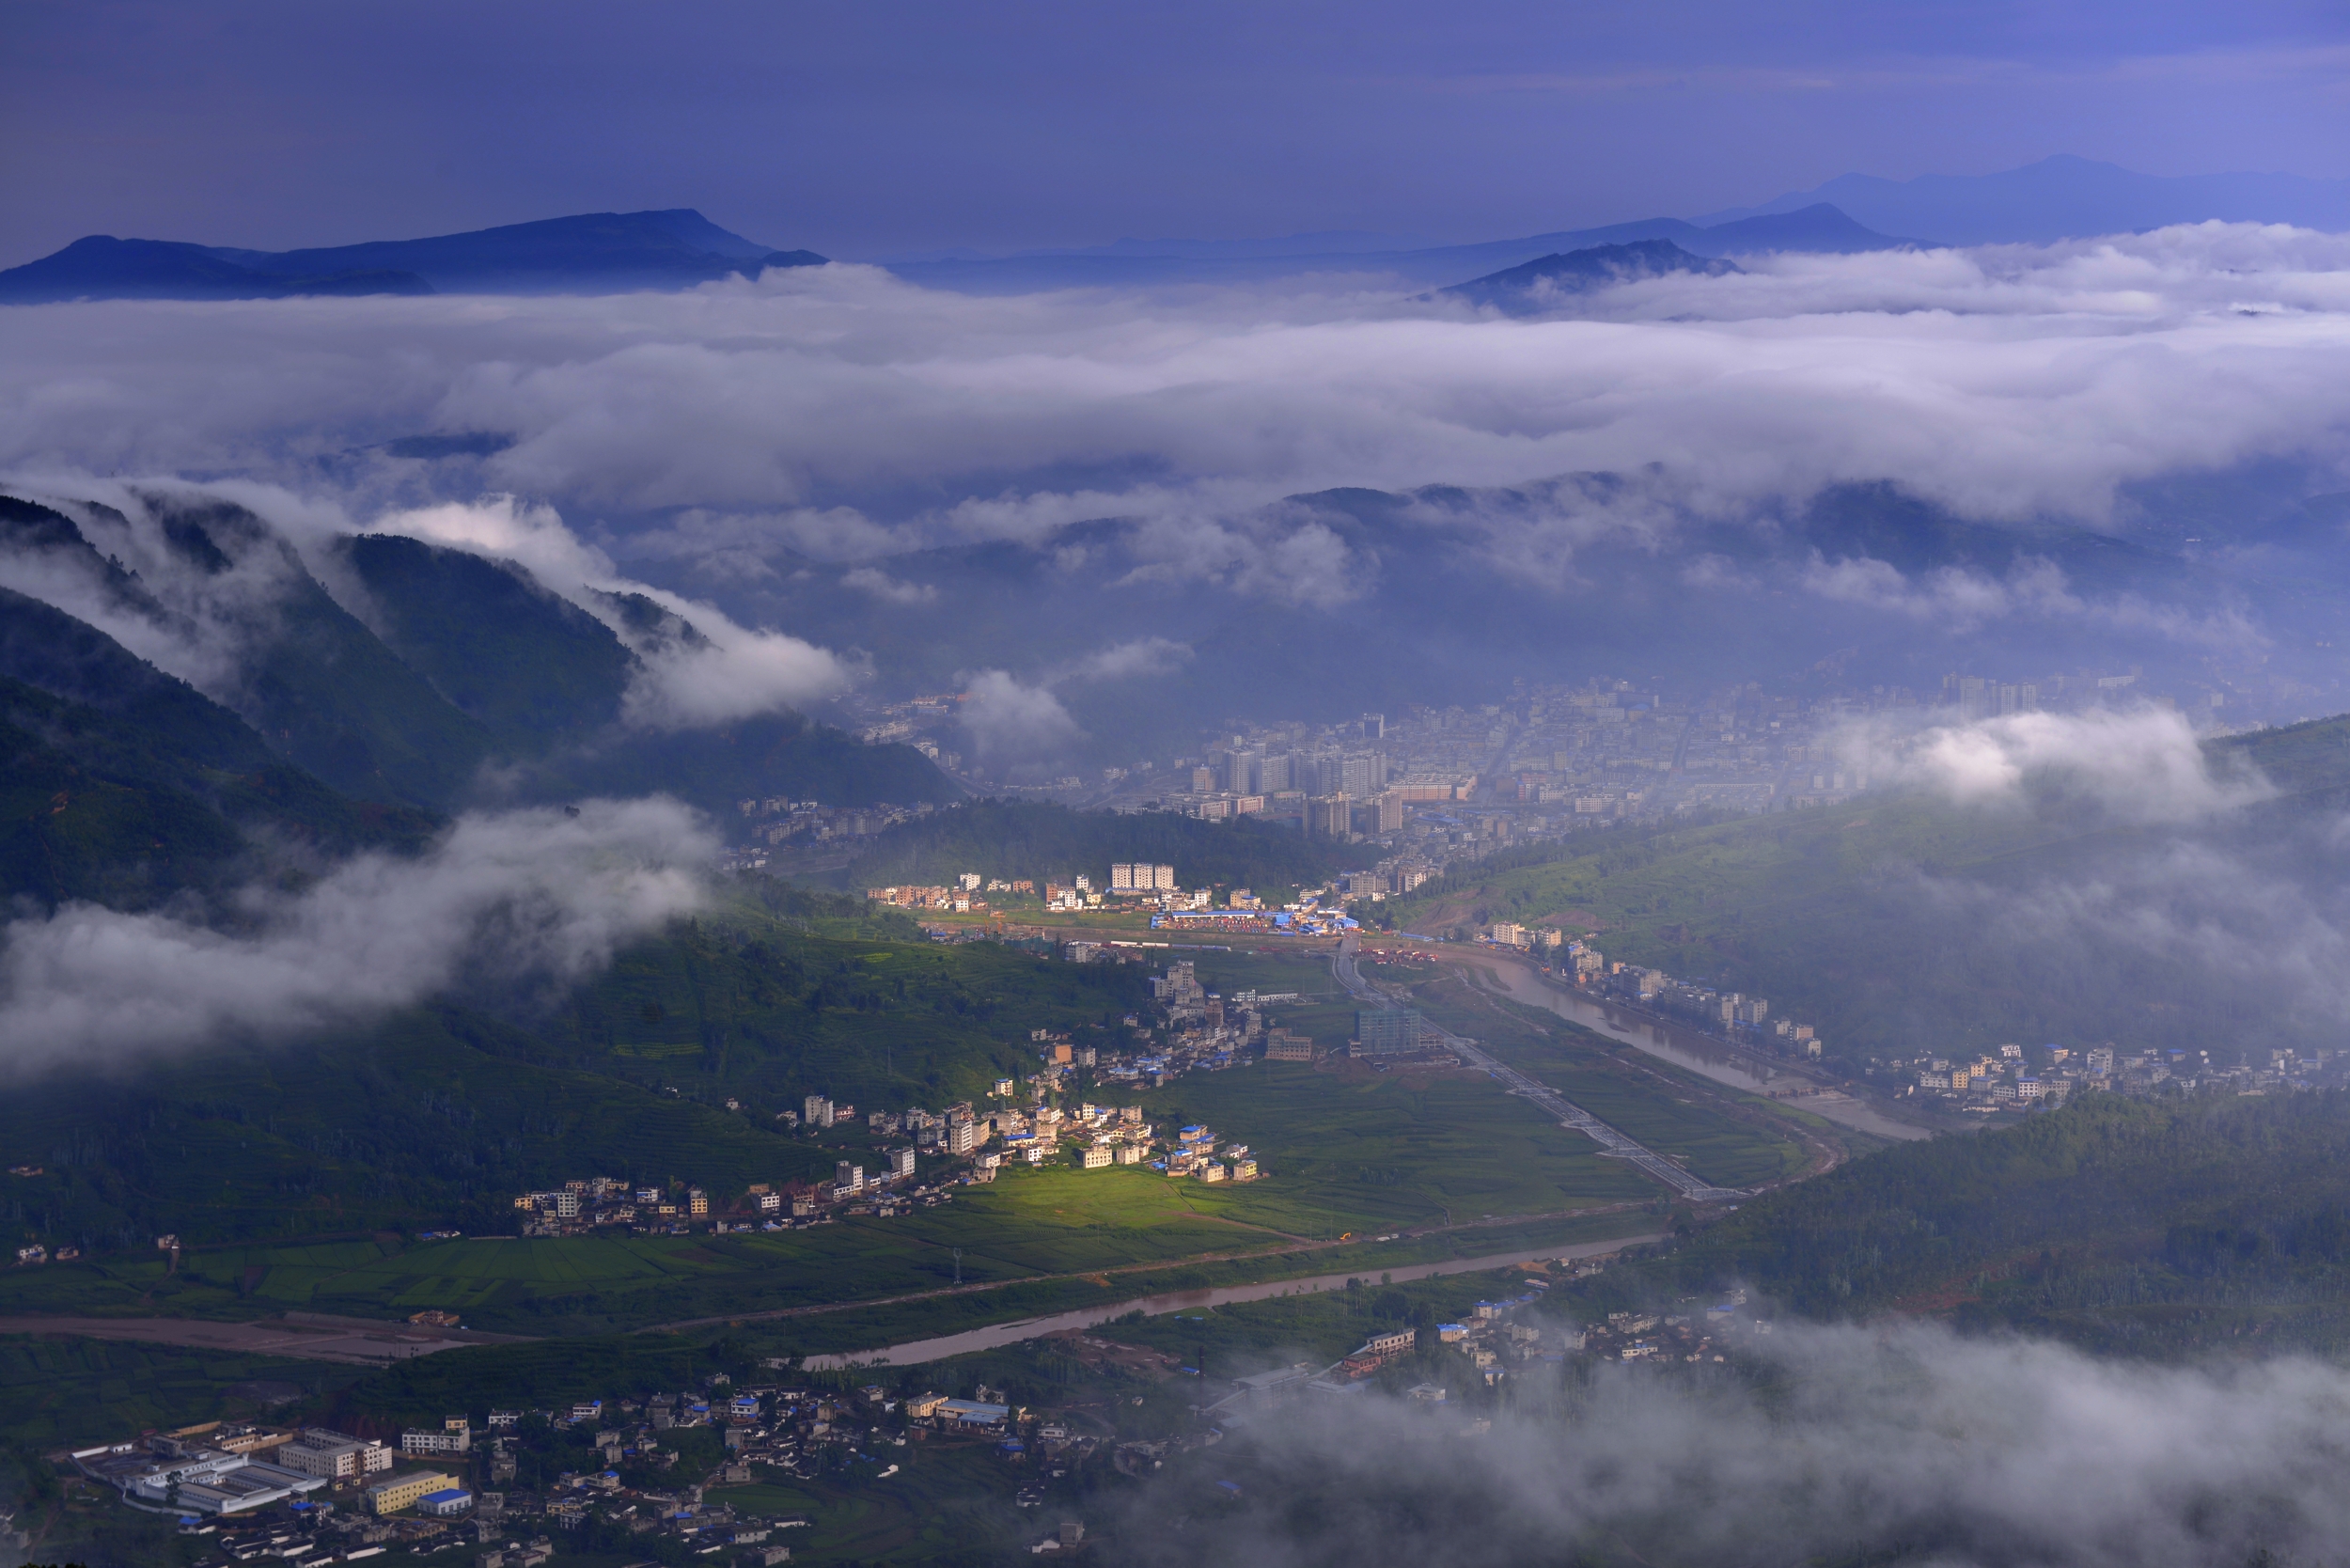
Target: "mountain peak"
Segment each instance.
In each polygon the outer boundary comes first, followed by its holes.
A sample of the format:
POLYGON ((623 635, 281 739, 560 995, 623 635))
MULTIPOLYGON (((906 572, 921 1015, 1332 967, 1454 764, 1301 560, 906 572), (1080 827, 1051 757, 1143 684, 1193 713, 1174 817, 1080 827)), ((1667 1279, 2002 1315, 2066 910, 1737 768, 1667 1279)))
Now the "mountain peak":
POLYGON ((1441 294, 1515 314, 1536 314, 1563 303, 1565 298, 1617 285, 1681 274, 1716 277, 1743 271, 1731 261, 1696 256, 1669 240, 1656 239, 1599 245, 1544 257, 1437 291, 1441 294))
POLYGON ((683 288, 769 268, 823 264, 825 258, 809 251, 778 251, 721 227, 691 208, 569 215, 447 235, 276 252, 90 235, 27 265, 0 273, 0 304, 112 298, 238 299, 327 293, 600 293, 683 288))
POLYGON ((1747 208, 1726 210, 1697 220, 1715 226, 1790 213, 1829 201, 1869 228, 1934 236, 1947 243, 2045 243, 2070 237, 2132 232, 2210 220, 2288 224, 2335 232, 2350 230, 2350 181, 2269 172, 2158 177, 2072 153, 2057 153, 2013 168, 1980 176, 1929 174, 1900 180, 1854 173, 1747 208))

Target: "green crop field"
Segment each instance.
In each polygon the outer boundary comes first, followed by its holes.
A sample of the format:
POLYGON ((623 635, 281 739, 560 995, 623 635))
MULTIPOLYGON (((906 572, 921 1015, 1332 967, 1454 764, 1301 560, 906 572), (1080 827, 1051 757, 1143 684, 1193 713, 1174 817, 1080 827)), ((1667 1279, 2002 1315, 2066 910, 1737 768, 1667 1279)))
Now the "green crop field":
POLYGON ((1271 1176, 1259 1184, 1218 1192, 1231 1217, 1292 1226, 1308 1234, 1477 1218, 1481 1215, 1541 1212, 1651 1199, 1659 1189, 1636 1172, 1600 1157, 1597 1146, 1480 1074, 1457 1073, 1351 1076, 1290 1063, 1263 1064, 1184 1079, 1148 1097, 1153 1117, 1167 1123, 1204 1122, 1228 1140, 1246 1143, 1271 1176))
POLYGON ((776 1536, 791 1547, 793 1563, 852 1561, 898 1563, 1004 1553, 1044 1529, 1014 1509, 1013 1495, 1034 1473, 1008 1464, 982 1441, 932 1440, 880 1449, 870 1460, 858 1458, 808 1481, 786 1476, 751 1485, 711 1490, 705 1497, 754 1518, 804 1516, 809 1523, 776 1536))
MULTIPOLYGON (((2169 836, 2113 817, 2052 787, 2023 805, 1962 806, 1928 793, 1870 792, 1833 809, 1778 813, 1679 828, 1637 829, 1525 855, 1534 862, 1467 868, 1386 907, 1398 926, 1453 934, 1497 918, 1531 924, 1554 917, 1573 933, 1593 933, 1605 956, 1771 1000, 1775 1013, 1816 1026, 1830 1056, 1855 1065, 1871 1051, 1962 1053, 2013 1041, 2201 1048, 2238 1034, 2245 1015, 2272 1016, 2303 1048, 2333 1042, 2324 1018, 2277 1014, 2260 983, 2225 966, 2188 965, 2098 936, 2090 921, 2068 922, 2060 940, 2029 940, 1986 912, 2055 889, 2113 885, 2126 907, 2132 879, 2169 836)), ((2193 828, 2188 840, 2221 855, 2252 854, 2330 823, 2350 780, 2350 720, 2333 719, 2206 743, 2217 772, 2248 761, 2280 787, 2280 796, 2193 828)))
POLYGON ((1570 1022, 1520 1005, 1469 994, 1456 976, 1422 982, 1414 997, 1432 1018, 1474 1038, 1510 1064, 1549 1085, 1593 1115, 1719 1185, 1751 1187, 1790 1178, 1804 1168, 1803 1146, 1784 1129, 1788 1111, 1775 1103, 1724 1089, 1570 1022))
POLYGON ((120 1440, 144 1429, 175 1427, 236 1415, 258 1415, 265 1409, 261 1395, 318 1398, 359 1379, 363 1369, 317 1362, 61 1337, 0 1337, 0 1443, 44 1450, 120 1440))

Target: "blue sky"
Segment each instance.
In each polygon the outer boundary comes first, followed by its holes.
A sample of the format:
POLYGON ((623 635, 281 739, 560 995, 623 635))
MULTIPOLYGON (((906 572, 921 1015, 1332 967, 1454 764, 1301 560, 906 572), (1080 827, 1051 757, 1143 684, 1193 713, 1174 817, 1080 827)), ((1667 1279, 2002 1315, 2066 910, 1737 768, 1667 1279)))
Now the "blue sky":
POLYGON ((752 3, 186 3, 0 0, 0 177, 9 196, 0 264, 21 262, 89 231, 276 247, 444 231, 580 211, 690 205, 760 240, 847 257, 1099 243, 1131 235, 1247 236, 1355 227, 1438 240, 1478 238, 1744 204, 1843 174, 1982 173, 2068 151, 2163 174, 2253 169, 2350 175, 2350 31, 2337 4, 1320 4, 752 3))

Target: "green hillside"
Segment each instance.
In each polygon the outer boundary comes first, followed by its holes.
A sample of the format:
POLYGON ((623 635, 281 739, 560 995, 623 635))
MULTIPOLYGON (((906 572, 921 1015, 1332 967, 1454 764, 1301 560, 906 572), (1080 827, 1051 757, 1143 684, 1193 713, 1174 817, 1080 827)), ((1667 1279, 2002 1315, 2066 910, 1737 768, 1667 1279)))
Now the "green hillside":
POLYGON ((616 721, 634 659, 609 628, 514 569, 467 553, 395 536, 363 535, 349 541, 342 553, 381 614, 380 625, 390 647, 454 706, 493 733, 509 739, 593 732, 616 721))
POLYGON ((669 793, 715 815, 731 816, 740 799, 781 794, 836 805, 944 803, 960 797, 961 790, 918 751, 906 745, 870 745, 837 728, 779 713, 701 729, 651 735, 611 734, 581 747, 555 749, 513 770, 519 786, 541 798, 559 799, 589 794, 630 796, 656 792, 669 793))
MULTIPOLYGON (((354 799, 446 811, 475 799, 485 766, 498 770, 501 798, 551 799, 668 792, 714 813, 747 796, 787 795, 845 805, 951 801, 960 791, 913 747, 873 745, 790 712, 678 732, 646 733, 620 725, 624 695, 644 671, 640 658, 603 622, 498 561, 403 539, 362 535, 337 552, 367 619, 339 604, 259 517, 227 502, 150 495, 176 571, 212 576, 258 562, 275 597, 246 615, 235 688, 223 698, 276 756, 354 799)), ((126 676, 141 691, 182 685, 146 666, 103 634, 44 604, 11 594, 0 599, 0 673, 59 697, 107 707, 126 676)), ((36 503, 0 495, 0 544, 95 583, 128 613, 168 626, 174 618, 134 575, 97 554, 70 517, 36 503)), ((642 643, 699 644, 700 634, 650 603, 623 597, 614 606, 642 643)), ((175 715, 150 706, 147 720, 167 725, 175 715)))
POLYGON ((254 834, 261 834, 273 849, 338 855, 363 847, 414 847, 434 826, 434 818, 414 808, 355 802, 278 757, 243 719, 133 657, 95 630, 39 603, 0 588, 0 669, 33 675, 90 700, 74 700, 0 674, 0 894, 29 897, 46 906, 79 898, 125 908, 145 907, 183 889, 210 889, 257 869, 254 834))
POLYGON ((2337 1350, 2350 1345, 2350 1093, 2321 1091, 2274 1096, 2208 1096, 2155 1102, 2098 1095, 2008 1130, 1901 1145, 1749 1203, 1654 1262, 1604 1278, 1584 1291, 1588 1305, 1745 1285, 1783 1309, 1813 1319, 1867 1318, 1897 1309, 1955 1313, 1963 1323, 2051 1332, 2101 1349, 2165 1354, 2243 1342, 2337 1350))
POLYGON ((2264 1041, 2278 1045, 2332 1044, 2334 1025, 2247 973, 2191 965, 2092 920, 2064 918, 2062 896, 2074 888, 2131 887, 2133 878, 2156 876, 2182 852, 2244 857, 2288 888, 2299 881, 2323 893, 2323 829, 2350 784, 2350 720, 2334 719, 2213 743, 2216 761, 2241 755, 2264 770, 2285 793, 2211 823, 2169 829, 2118 823, 2086 802, 2049 795, 2022 809, 1961 807, 1926 794, 1875 793, 1837 808, 1590 839, 1465 870, 1388 906, 1386 917, 1404 929, 1458 934, 1495 918, 1594 933, 1605 956, 1770 999, 1776 1012, 1815 1025, 1834 1056, 1855 1064, 1872 1051, 1953 1053, 2027 1039, 2234 1051, 2247 1017, 2261 1017, 2264 1041))
POLYGON ((629 950, 605 973, 545 1014, 507 1020, 461 1000, 412 1010, 368 1031, 278 1047, 227 1048, 158 1065, 101 1093, 77 1075, 21 1086, 0 1102, 0 1164, 42 1164, 44 1175, 8 1183, 6 1216, 27 1233, 98 1248, 134 1246, 163 1231, 208 1241, 443 1226, 511 1231, 511 1194, 592 1174, 697 1184, 732 1196, 751 1184, 828 1175, 839 1150, 781 1136, 773 1114, 817 1091, 872 1110, 983 1096, 995 1077, 1030 1065, 1029 1030, 1084 1028, 1131 1011, 1145 996, 1137 968, 1065 964, 991 945, 942 948, 915 938, 902 920, 865 923, 840 900, 820 906, 834 935, 803 933, 804 915, 698 922, 629 950))

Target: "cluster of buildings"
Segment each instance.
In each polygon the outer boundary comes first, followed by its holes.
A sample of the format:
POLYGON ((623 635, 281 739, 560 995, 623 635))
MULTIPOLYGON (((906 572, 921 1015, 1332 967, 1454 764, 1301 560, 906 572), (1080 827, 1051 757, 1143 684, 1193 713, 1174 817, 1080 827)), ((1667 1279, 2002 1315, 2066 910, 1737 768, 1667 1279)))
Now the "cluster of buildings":
MULTIPOLYGON (((1238 996, 1231 1007, 1200 985, 1191 961, 1176 961, 1151 983, 1165 1024, 1166 1042, 1130 1014, 1131 1050, 1079 1043, 1065 1033, 1040 1028, 1030 1035, 1040 1061, 1024 1089, 1010 1076, 995 1081, 985 1105, 962 1101, 936 1112, 919 1106, 866 1112, 816 1092, 776 1120, 810 1135, 856 1126, 868 1138, 909 1140, 837 1159, 832 1181, 754 1184, 735 1197, 677 1183, 653 1187, 597 1175, 512 1198, 525 1236, 576 1235, 618 1229, 641 1233, 684 1233, 702 1224, 713 1230, 782 1230, 828 1223, 838 1215, 888 1217, 951 1201, 953 1184, 990 1183, 1007 1161, 1071 1163, 1084 1169, 1136 1166, 1210 1182, 1256 1180, 1262 1172, 1246 1145, 1224 1147, 1210 1128, 1195 1125, 1163 1139, 1141 1107, 1068 1099, 1073 1074, 1086 1069, 1101 1083, 1161 1086, 1188 1070, 1230 1067, 1266 1031, 1261 1005, 1288 997, 1238 996), (923 1159, 934 1162, 931 1181, 920 1179, 923 1159), (935 1167, 952 1160, 951 1175, 935 1167)), ((1311 1059, 1311 1043, 1302 1042, 1298 1059, 1311 1059)))
POLYGON ((1531 1275, 1525 1278, 1526 1291, 1513 1296, 1477 1303, 1465 1322, 1438 1325, 1437 1335, 1440 1344, 1462 1355, 1469 1363, 1471 1374, 1491 1388, 1512 1374, 1536 1365, 1561 1363, 1567 1354, 1586 1348, 1580 1331, 1525 1320, 1520 1309, 1541 1301, 1551 1281, 1546 1277, 1531 1275))
POLYGON ((794 800, 778 796, 737 801, 739 819, 734 834, 735 844, 722 857, 721 870, 754 870, 765 867, 771 851, 859 839, 879 834, 894 824, 925 816, 937 808, 929 803, 902 806, 885 804, 852 807, 827 806, 814 800, 794 800))
MULTIPOLYGON (((1233 888, 1223 909, 1211 908, 1204 897, 1197 907, 1154 914, 1151 919, 1152 930, 1203 932, 1277 933, 1296 936, 1332 936, 1358 929, 1360 924, 1348 914, 1342 885, 1302 891, 1296 902, 1271 909, 1248 888, 1233 888)), ((1370 879, 1357 873, 1355 880, 1361 880, 1368 891, 1370 879)))
POLYGON ((644 1232, 682 1232, 692 1219, 707 1219, 712 1212, 709 1193, 701 1187, 635 1186, 621 1179, 598 1176, 569 1181, 558 1188, 515 1195, 512 1207, 524 1215, 522 1234, 544 1236, 574 1234, 603 1228, 622 1228, 644 1232))
POLYGON ((859 717, 858 738, 871 744, 900 744, 912 745, 949 773, 961 770, 962 755, 942 745, 939 735, 951 733, 967 693, 920 694, 903 701, 886 702, 866 694, 852 694, 840 700, 859 717))
POLYGON ((2339 1086, 2350 1080, 2350 1056, 2322 1048, 2306 1053, 2273 1048, 2261 1058, 2215 1066, 2207 1050, 2181 1048, 2123 1052, 2110 1043, 2077 1050, 2052 1043, 2031 1048, 2011 1043, 1966 1057, 1871 1059, 1867 1075, 1890 1074, 1906 1081, 1899 1092, 1938 1102, 1947 1110, 1982 1115, 2062 1105, 2071 1095, 2085 1092, 2144 1094, 2215 1091, 2246 1094, 2339 1086))
MULTIPOLYGON (((945 1184, 917 1184, 916 1148, 883 1149, 866 1160, 839 1160, 831 1183, 753 1184, 731 1200, 714 1200, 705 1188, 632 1188, 627 1183, 602 1177, 570 1181, 560 1188, 515 1196, 514 1206, 525 1215, 520 1232, 525 1236, 565 1236, 617 1230, 638 1233, 688 1234, 699 1221, 714 1231, 789 1229, 826 1221, 834 1205, 848 1204, 851 1215, 885 1217, 952 1200, 945 1184)), ((970 1123, 966 1121, 958 1140, 968 1142, 970 1123)))
MULTIPOLYGON (((1871 784, 1863 766, 1840 749, 1836 733, 1853 719, 1884 713, 1960 721, 2039 708, 2080 708, 2147 698, 2140 670, 2005 680, 1954 673, 1929 691, 1880 686, 1815 697, 1768 696, 1755 683, 1684 692, 1619 679, 1549 684, 1514 681, 1506 701, 1411 710, 1322 725, 1283 720, 1220 730, 1206 736, 1200 754, 1105 775, 1094 804, 1178 810, 1213 820, 1256 815, 1308 832, 1407 846, 1417 842, 1473 858, 1499 841, 1540 839, 1627 821, 1661 820, 1692 813, 1810 808, 1841 803, 1871 784)), ((2201 688, 2189 697, 2164 699, 2209 720, 2227 698, 2201 688)))
POLYGON ((861 1464, 878 1480, 896 1474, 908 1443, 981 1443, 1009 1464, 1081 1459, 1096 1442, 1008 1402, 1000 1391, 981 1386, 967 1400, 931 1393, 901 1400, 878 1385, 854 1389, 735 1385, 715 1375, 702 1393, 654 1394, 643 1402, 584 1400, 564 1411, 536 1412, 497 1443, 509 1480, 514 1445, 564 1441, 564 1452, 590 1454, 591 1466, 559 1471, 543 1494, 499 1493, 500 1519, 542 1521, 557 1538, 590 1520, 632 1535, 645 1558, 715 1556, 734 1565, 788 1561, 791 1531, 809 1522, 801 1514, 752 1516, 723 1500, 724 1489, 769 1482, 809 1482, 861 1464), (679 1431, 714 1427, 720 1439, 718 1463, 697 1475, 682 1466, 679 1431))
POLYGON ((1155 1136, 1140 1106, 1112 1106, 1085 1102, 1067 1109, 1052 1099, 1062 1074, 1054 1069, 1090 1064, 1097 1055, 1093 1047, 1074 1047, 1065 1039, 1039 1030, 1035 1038, 1042 1042, 1045 1071, 1029 1080, 1027 1105, 1013 1104, 1010 1080, 999 1080, 999 1090, 1008 1103, 982 1115, 979 1128, 980 1138, 991 1146, 979 1154, 982 1171, 993 1171, 1002 1159, 1017 1158, 1033 1167, 1062 1158, 1065 1150, 1074 1150, 1073 1161, 1085 1169, 1143 1164, 1155 1136))
POLYGON ((1509 702, 1427 708, 1318 728, 1286 721, 1214 734, 1198 759, 1179 759, 1172 775, 1127 781, 1125 794, 1140 795, 1156 784, 1156 804, 1211 819, 1252 815, 1291 823, 1302 832, 1393 843, 1428 839, 1464 849, 1502 835, 1540 839, 1613 822, 1706 808, 1758 808, 1849 794, 1863 782, 1841 770, 1818 742, 1823 720, 1841 717, 1794 698, 1767 698, 1752 686, 1685 698, 1619 681, 1552 686, 1515 685, 1509 702))
POLYGON ((1119 866, 1113 868, 1111 887, 1098 888, 1089 874, 1075 874, 1064 882, 1046 878, 988 878, 976 871, 962 872, 953 886, 894 886, 866 889, 867 900, 907 909, 966 913, 989 911, 991 895, 997 898, 997 908, 1037 901, 1047 913, 1074 912, 1106 907, 1183 910, 1208 907, 1213 896, 1207 889, 1186 890, 1176 886, 1172 866, 1119 866))
MULTIPOLYGON (((2141 668, 2012 677, 1953 672, 1925 690, 1878 685, 1801 697, 1767 695, 1753 682, 1705 690, 1608 678, 1546 684, 1515 679, 1503 700, 1371 713, 1328 724, 1279 719, 1210 732, 1191 753, 1032 785, 989 785, 990 791, 1125 809, 1172 809, 1213 821, 1257 815, 1311 834, 1394 841, 1420 826, 1466 849, 1502 830, 1538 839, 1616 823, 1706 812, 1796 809, 1838 804, 1870 784, 1863 768, 1837 747, 1834 732, 1854 716, 1888 713, 1963 721, 2017 712, 2152 700, 2176 707, 2201 725, 2254 719, 2314 694, 2264 670, 2166 693, 2152 690, 2141 668)), ((952 745, 964 694, 931 694, 894 703, 855 697, 866 739, 914 745, 952 773, 963 763, 952 745)), ((755 801, 762 832, 786 825, 806 803, 755 801)), ((814 837, 812 829, 793 827, 781 838, 814 837)), ((835 836, 857 830, 832 823, 835 836)))
POLYGON ((1581 940, 1559 943, 1556 965, 1581 985, 1683 1022, 1743 1048, 1782 1057, 1818 1059, 1825 1044, 1813 1027, 1774 1014, 1767 998, 1683 981, 1659 969, 1606 960, 1598 950, 1581 940))
MULTIPOLYGON (((1158 1088, 1190 1071, 1221 1071, 1246 1059, 1247 1049, 1266 1035, 1266 1019, 1261 1009, 1273 1002, 1297 999, 1293 996, 1261 996, 1250 990, 1227 999, 1200 986, 1192 961, 1175 961, 1151 981, 1159 1027, 1147 1027, 1136 1014, 1125 1017, 1123 1044, 1078 1045, 1066 1037, 1041 1030, 1037 1038, 1047 1043, 1042 1072, 1030 1090, 1059 1089, 1062 1076, 1078 1067, 1089 1069, 1096 1082, 1158 1088)), ((1142 949, 1166 949, 1167 943, 1112 940, 1068 942, 1064 952, 1074 962, 1134 962, 1142 949)))
POLYGON ((1738 1338, 1766 1336, 1772 1332, 1771 1322, 1748 1310, 1747 1294, 1742 1289, 1699 1312, 1617 1311, 1607 1314, 1606 1325, 1590 1325, 1573 1334, 1573 1347, 1596 1358, 1621 1362, 1691 1363, 1726 1361, 1725 1348, 1738 1338))
POLYGON ((74 1454, 85 1473, 118 1486, 133 1505, 195 1519, 187 1529, 230 1562, 266 1557, 312 1565, 473 1544, 475 1568, 533 1568, 561 1557, 557 1543, 592 1518, 630 1535, 647 1559, 730 1553, 730 1565, 770 1565, 789 1560, 788 1534, 805 1516, 752 1518, 706 1495, 706 1489, 748 1483, 755 1462, 807 1479, 818 1473, 827 1448, 867 1449, 905 1439, 869 1418, 853 1398, 776 1388, 735 1389, 719 1375, 704 1393, 657 1394, 642 1402, 585 1400, 562 1410, 493 1410, 481 1430, 462 1415, 402 1435, 400 1447, 314 1429, 291 1433, 212 1425, 74 1454), (516 1491, 517 1457, 527 1447, 590 1456, 591 1466, 559 1471, 543 1492, 516 1491), (674 1433, 710 1426, 721 1431, 721 1458, 715 1467, 685 1466, 674 1433))
POLYGON ((591 1466, 558 1472, 543 1496, 507 1496, 506 1510, 542 1515, 560 1534, 593 1520, 640 1541, 644 1556, 736 1554, 721 1560, 740 1564, 770 1564, 789 1560, 788 1532, 807 1523, 805 1515, 751 1516, 709 1494, 712 1490, 752 1483, 757 1464, 806 1480, 821 1472, 831 1449, 858 1450, 903 1440, 855 1418, 849 1400, 803 1388, 733 1386, 724 1375, 714 1375, 702 1392, 656 1393, 642 1401, 581 1401, 525 1431, 568 1432, 574 1439, 564 1451, 576 1454, 584 1437, 591 1466), (714 1427, 720 1435, 720 1459, 713 1469, 684 1468, 676 1433, 714 1427))
MULTIPOLYGON (((1479 1302, 1466 1321, 1437 1325, 1434 1337, 1442 1350, 1458 1353, 1467 1361, 1466 1375, 1492 1388, 1513 1372, 1531 1366, 1561 1364, 1568 1354, 1586 1348, 1581 1331, 1528 1321, 1520 1309, 1541 1301, 1551 1281, 1541 1274, 1528 1274, 1525 1293, 1495 1301, 1479 1302)), ((1207 1419, 1226 1419, 1286 1400, 1360 1396, 1373 1376, 1395 1363, 1416 1356, 1421 1338, 1415 1328, 1401 1326, 1371 1335, 1358 1348, 1327 1368, 1302 1361, 1233 1380, 1230 1392, 1200 1412, 1207 1419)), ((1406 1400, 1441 1405, 1449 1402, 1449 1388, 1425 1381, 1403 1390, 1406 1400)))
POLYGON ((1247 1144, 1233 1144, 1218 1150, 1218 1137, 1206 1124, 1192 1124, 1181 1128, 1165 1160, 1152 1162, 1154 1168, 1163 1168, 1169 1177, 1191 1176, 1209 1183, 1227 1181, 1245 1182, 1256 1180, 1261 1173, 1247 1144))
POLYGON ((400 1548, 431 1548, 477 1506, 462 1465, 415 1464, 415 1455, 464 1455, 470 1445, 470 1422, 456 1417, 436 1432, 407 1435, 398 1451, 384 1442, 317 1427, 290 1430, 214 1422, 71 1452, 71 1461, 86 1477, 115 1488, 133 1508, 179 1517, 231 1561, 269 1555, 314 1563, 360 1560, 400 1548))

